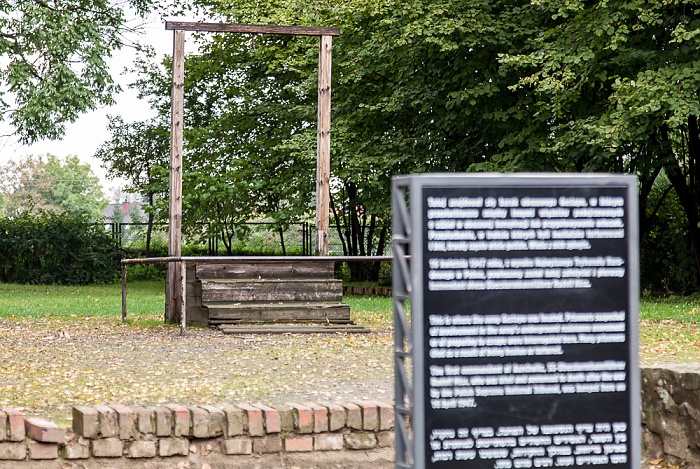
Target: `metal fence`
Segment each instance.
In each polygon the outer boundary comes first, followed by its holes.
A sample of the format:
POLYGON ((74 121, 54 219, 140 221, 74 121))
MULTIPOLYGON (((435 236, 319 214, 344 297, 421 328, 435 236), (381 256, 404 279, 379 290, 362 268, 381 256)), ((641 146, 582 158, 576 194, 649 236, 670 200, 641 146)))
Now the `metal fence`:
MULTIPOLYGON (((279 255, 299 255, 306 256, 314 254, 315 244, 315 228, 313 224, 308 222, 290 224, 281 236, 274 224, 263 222, 250 222, 238 226, 238 234, 233 239, 232 250, 234 254, 248 253, 252 254, 279 255), (281 248, 284 241, 284 250, 281 248)), ((145 245, 148 224, 139 222, 117 223, 107 221, 104 225, 107 232, 111 234, 116 249, 120 251, 127 246, 145 245)), ((196 237, 183 235, 183 243, 192 247, 198 247, 210 256, 227 254, 224 243, 218 234, 212 234, 208 226, 203 226, 202 233, 206 235, 196 237)), ((343 248, 336 226, 331 225, 329 231, 329 254, 334 255, 344 255, 343 248)), ((158 223, 153 225, 152 236, 152 244, 167 245, 167 224, 158 223)))

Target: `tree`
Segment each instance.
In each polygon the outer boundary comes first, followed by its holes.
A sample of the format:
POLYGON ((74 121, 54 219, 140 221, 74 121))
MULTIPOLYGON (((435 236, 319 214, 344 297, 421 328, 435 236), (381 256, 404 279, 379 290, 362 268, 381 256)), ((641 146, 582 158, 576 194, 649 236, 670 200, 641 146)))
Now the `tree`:
POLYGON ((112 94, 118 90, 111 77, 105 60, 125 44, 124 33, 134 29, 128 26, 125 9, 131 7, 141 16, 147 15, 151 0, 68 0, 50 2, 42 0, 0 1, 0 57, 4 65, 0 69, 0 82, 3 86, 0 95, 0 119, 9 121, 21 142, 28 143, 44 138, 54 139, 64 135, 66 122, 74 122, 81 113, 113 102, 112 94))
POLYGON ((58 213, 64 212, 75 215, 82 215, 94 222, 102 221, 107 204, 99 178, 93 174, 89 165, 82 163, 75 155, 60 159, 51 154, 44 157, 29 156, 21 160, 6 164, 0 171, 6 176, 0 186, 5 202, 4 213, 9 216, 18 216, 20 213, 46 211, 58 213))
POLYGON ((107 171, 108 176, 114 178, 122 178, 128 181, 127 191, 141 194, 146 198, 147 203, 144 209, 148 215, 146 238, 146 257, 150 256, 151 241, 154 222, 158 211, 157 200, 168 200, 161 196, 167 192, 169 169, 168 159, 169 151, 169 136, 168 131, 163 124, 159 124, 157 120, 131 123, 126 123, 119 117, 110 117, 108 128, 112 135, 110 141, 104 142, 94 156, 103 161, 103 166, 107 171))
MULTIPOLYGON (((463 170, 499 151, 498 144, 503 132, 525 116, 518 104, 528 96, 508 89, 520 76, 502 76, 497 61, 498 53, 528 50, 528 39, 535 34, 543 17, 529 14, 529 1, 468 2, 383 0, 375 2, 335 0, 312 5, 298 0, 269 0, 265 1, 218 2, 204 5, 212 16, 239 23, 302 24, 341 27, 342 35, 334 40, 333 148, 332 153, 332 208, 345 255, 383 254, 387 248, 390 219, 389 191, 391 176, 420 171, 463 170)), ((230 226, 253 213, 275 217, 281 225, 309 214, 312 205, 316 132, 317 38, 228 35, 208 36, 197 55, 187 57, 185 86, 186 160, 192 173, 185 175, 185 209, 209 218, 206 207, 231 215, 220 226, 230 226)), ((169 103, 169 81, 165 72, 149 68, 139 84, 142 94, 151 96, 164 113, 169 103)), ((353 277, 376 277, 379 265, 368 271, 353 267, 353 277)))
MULTIPOLYGON (((660 204, 650 198, 661 176, 668 181, 687 219, 687 235, 691 242, 696 279, 700 270, 700 138, 699 115, 700 65, 694 57, 700 43, 700 1, 605 1, 588 2, 567 0, 556 2, 541 2, 542 14, 557 17, 557 24, 540 37, 533 53, 502 56, 504 65, 534 72, 525 74, 516 87, 528 88, 537 99, 528 128, 544 129, 536 150, 559 170, 634 172, 640 177, 641 237, 655 230, 660 204)), ((513 155, 527 150, 513 145, 513 155)))

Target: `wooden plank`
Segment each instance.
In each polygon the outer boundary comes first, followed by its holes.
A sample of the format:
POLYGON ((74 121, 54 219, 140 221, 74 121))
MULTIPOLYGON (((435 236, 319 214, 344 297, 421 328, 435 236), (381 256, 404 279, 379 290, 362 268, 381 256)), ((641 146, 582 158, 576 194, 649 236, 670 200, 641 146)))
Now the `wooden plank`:
MULTIPOLYGON (((171 128, 169 205, 169 256, 177 257, 181 255, 182 205, 182 186, 184 107, 184 31, 174 31, 173 50, 171 128)), ((177 262, 168 263, 167 287, 166 323, 176 323, 181 318, 182 310, 181 264, 177 262)))
POLYGON ((216 23, 201 22, 165 21, 165 30, 197 31, 204 32, 224 32, 258 34, 287 35, 314 36, 339 36, 341 31, 337 28, 321 27, 299 26, 266 25, 250 24, 216 23))
POLYGON ((307 324, 330 325, 355 324, 352 320, 340 319, 326 320, 328 319, 312 319, 285 321, 281 320, 271 321, 257 321, 222 319, 208 317, 208 325, 213 326, 235 326, 242 325, 283 324, 307 324))
POLYGON ((187 309, 187 325, 194 325, 206 327, 210 325, 209 317, 207 308, 198 307, 194 306, 188 304, 187 309))
POLYGON ((331 89, 331 80, 332 36, 325 35, 320 38, 319 55, 318 88, 318 116, 317 149, 316 220, 316 256, 328 256, 328 244, 330 188, 329 186, 330 174, 331 89))
POLYGON ((227 264, 196 264, 197 279, 237 279, 250 278, 255 279, 259 278, 270 279, 297 278, 320 279, 333 279, 334 271, 334 263, 330 261, 301 262, 279 260, 267 262, 238 262, 227 264))
POLYGON ((332 301, 336 302, 342 300, 342 281, 318 281, 314 282, 306 281, 302 282, 259 280, 261 281, 241 280, 239 281, 202 281, 202 304, 207 305, 218 302, 244 302, 251 301, 255 302, 266 301, 284 302, 289 301, 332 301))
POLYGON ((274 326, 270 325, 268 326, 246 326, 220 327, 223 333, 228 334, 280 334, 291 333, 295 334, 320 333, 370 333, 370 330, 361 326, 316 326, 294 325, 274 326))
POLYGON ((201 300, 201 296, 199 297, 188 295, 187 296, 187 304, 188 306, 201 307, 202 305, 201 300))
POLYGON ((262 322, 304 322, 309 321, 334 322, 341 321, 345 322, 350 320, 350 310, 348 305, 341 303, 335 303, 322 305, 318 304, 308 305, 286 303, 286 304, 269 305, 245 303, 237 305, 219 305, 208 308, 209 318, 213 321, 262 322))

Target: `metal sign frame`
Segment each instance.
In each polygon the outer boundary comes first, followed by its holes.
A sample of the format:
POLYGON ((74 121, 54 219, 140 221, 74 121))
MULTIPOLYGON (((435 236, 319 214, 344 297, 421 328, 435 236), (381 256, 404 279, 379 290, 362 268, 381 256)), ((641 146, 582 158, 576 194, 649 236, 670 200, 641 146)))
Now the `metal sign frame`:
MULTIPOLYGON (((624 175, 531 173, 527 174, 441 174, 406 176, 395 178, 392 185, 393 239, 394 256, 393 271, 395 335, 395 395, 397 422, 396 427, 396 467, 422 469, 433 467, 442 467, 440 463, 425 462, 428 449, 426 445, 426 407, 430 398, 425 391, 425 371, 427 344, 425 340, 424 279, 425 273, 424 244, 426 228, 424 224, 424 189, 483 188, 495 189, 518 188, 529 190, 540 188, 589 188, 594 191, 613 187, 625 194, 626 225, 625 230, 627 269, 626 279, 628 288, 626 341, 628 357, 627 368, 629 423, 628 459, 626 463, 614 466, 635 468, 640 466, 641 429, 638 348, 639 275, 639 243, 637 181, 635 176, 624 175), (410 322, 407 318, 407 302, 410 302, 410 322)), ((464 461, 460 467, 482 467, 464 461)))

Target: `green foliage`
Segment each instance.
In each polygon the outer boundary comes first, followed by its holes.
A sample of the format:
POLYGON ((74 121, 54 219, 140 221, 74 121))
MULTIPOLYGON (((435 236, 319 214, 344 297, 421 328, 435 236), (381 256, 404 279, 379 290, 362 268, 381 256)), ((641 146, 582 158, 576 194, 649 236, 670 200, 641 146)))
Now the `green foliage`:
POLYGON ((129 29, 124 8, 132 6, 141 17, 148 12, 151 0, 130 0, 115 2, 108 0, 67 0, 50 3, 38 0, 0 2, 0 57, 4 63, 0 71, 0 81, 3 85, 0 94, 0 119, 8 118, 21 142, 28 143, 44 138, 55 139, 64 135, 66 123, 75 121, 80 114, 101 105, 113 104, 113 94, 118 90, 110 75, 106 59, 124 43, 123 33, 129 29))
MULTIPOLYGON (((683 260, 684 276, 676 267, 663 288, 688 288, 700 280, 700 105, 696 95, 700 85, 700 65, 694 57, 700 43, 700 1, 478 0, 474 1, 420 0, 332 0, 310 4, 299 0, 191 1, 182 8, 194 7, 200 13, 238 23, 293 24, 340 27, 341 35, 333 40, 332 212, 345 255, 385 254, 390 223, 389 189, 392 176, 420 172, 477 171, 630 172, 640 178, 641 235, 650 253, 657 249, 663 225, 676 234, 668 239, 690 239, 690 245, 674 244, 674 258, 683 260), (687 221, 683 228, 662 221, 664 211, 656 211, 653 190, 663 173, 687 221)), ((202 36, 197 54, 187 57, 185 90, 186 154, 184 205, 186 223, 212 223, 230 251, 243 221, 253 213, 274 218, 280 227, 309 214, 313 205, 313 167, 316 137, 317 38, 224 34, 202 36)), ((143 75, 137 86, 165 116, 169 105, 170 79, 167 59, 164 67, 141 62, 143 75)), ((367 269, 353 264, 349 272, 353 280, 378 279, 379 264, 367 269)))
POLYGON ((108 203, 104 196, 99 178, 92 171, 89 165, 83 163, 74 155, 62 159, 50 154, 45 156, 30 156, 14 162, 10 162, 0 168, 5 178, 0 182, 0 192, 5 200, 4 207, 0 207, 0 214, 14 216, 26 212, 33 212, 39 210, 55 212, 65 212, 76 215, 83 215, 93 222, 102 221, 108 203))
MULTIPOLYGON (((695 56, 700 43, 700 1, 622 1, 588 2, 568 0, 560 2, 535 2, 543 14, 555 19, 555 25, 538 35, 534 52, 500 55, 505 71, 519 70, 523 77, 510 89, 527 89, 534 98, 531 117, 522 131, 540 134, 535 150, 556 169, 564 171, 607 171, 636 173, 640 180, 641 235, 643 244, 673 249, 668 258, 682 260, 672 270, 662 269, 673 278, 656 281, 656 285, 665 284, 665 288, 697 288, 700 275, 700 130, 698 123, 700 108, 696 93, 700 87, 700 65, 695 56), (673 209, 655 214, 654 189, 661 174, 670 186, 676 201, 674 208, 682 209, 682 216, 673 209), (658 239, 647 238, 661 235, 653 217, 664 215, 670 220, 664 232, 668 239, 659 246, 658 239)), ((503 141, 510 157, 524 159, 532 156, 533 148, 522 145, 510 134, 503 141)), ((645 261, 648 266, 657 265, 653 249, 645 249, 645 254, 653 257, 645 261)))
MULTIPOLYGON (((499 150, 495 144, 505 130, 513 126, 509 118, 524 118, 514 100, 520 93, 507 91, 517 78, 500 74, 497 53, 525 49, 542 16, 526 14, 529 2, 469 2, 384 0, 316 3, 270 0, 262 2, 191 2, 214 16, 240 23, 299 24, 340 27, 342 35, 334 40, 333 74, 336 85, 333 92, 332 207, 344 255, 383 255, 388 249, 390 221, 389 187, 392 176, 413 172, 461 170, 499 150)), ((280 230, 312 211, 315 169, 318 38, 227 34, 205 37, 198 54, 187 57, 185 87, 185 130, 186 160, 183 203, 186 223, 209 223, 220 234, 230 254, 242 222, 255 213, 274 219, 280 230)), ((154 106, 166 114, 170 95, 169 71, 142 62, 143 78, 136 84, 144 96, 150 96, 154 106)), ((369 269, 352 269, 353 278, 378 278, 378 264, 369 269)))
POLYGON ((43 284, 61 284, 80 285, 94 283, 110 282, 116 278, 115 252, 110 238, 101 224, 93 224, 83 216, 60 213, 40 212, 36 215, 26 212, 14 218, 0 218, 0 282, 43 284))

